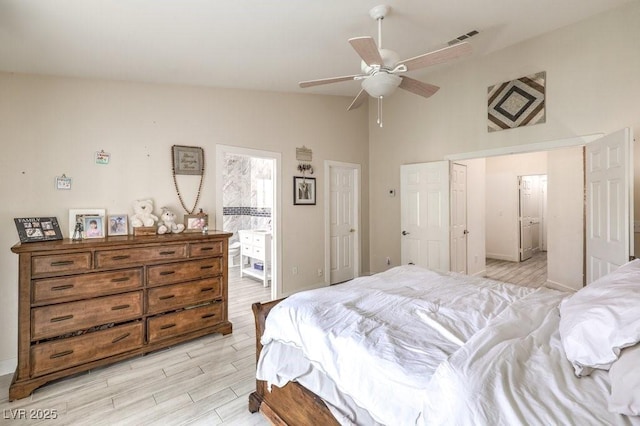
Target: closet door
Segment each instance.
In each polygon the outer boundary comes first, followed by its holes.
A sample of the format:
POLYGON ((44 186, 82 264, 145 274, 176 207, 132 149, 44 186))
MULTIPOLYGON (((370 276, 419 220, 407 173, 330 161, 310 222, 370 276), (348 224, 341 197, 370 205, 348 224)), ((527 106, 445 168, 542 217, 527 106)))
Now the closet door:
POLYGON ((401 258, 402 264, 414 264, 432 269, 446 271, 450 271, 450 198, 449 161, 434 162, 405 165, 401 166, 401 258))
POLYGON ((627 128, 601 138, 586 145, 586 246, 586 285, 615 269, 627 261, 633 252, 633 242, 631 221, 633 217, 633 169, 632 164, 633 158, 631 129, 627 128))

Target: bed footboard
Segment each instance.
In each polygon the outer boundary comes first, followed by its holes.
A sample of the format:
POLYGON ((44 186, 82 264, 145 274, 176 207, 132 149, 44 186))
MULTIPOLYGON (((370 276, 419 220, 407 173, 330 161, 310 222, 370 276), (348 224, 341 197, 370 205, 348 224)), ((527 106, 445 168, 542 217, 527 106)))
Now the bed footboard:
MULTIPOLYGON (((338 426, 338 423, 320 397, 297 383, 291 382, 281 388, 274 385, 269 393, 266 382, 256 379, 256 391, 250 394, 248 404, 249 411, 253 413, 259 411, 275 425, 306 426, 326 425, 331 426, 338 426)), ((253 303, 252 308, 254 314, 256 333, 256 363, 259 358, 262 347, 260 340, 264 331, 266 319, 271 309, 283 299, 263 303, 253 303)))

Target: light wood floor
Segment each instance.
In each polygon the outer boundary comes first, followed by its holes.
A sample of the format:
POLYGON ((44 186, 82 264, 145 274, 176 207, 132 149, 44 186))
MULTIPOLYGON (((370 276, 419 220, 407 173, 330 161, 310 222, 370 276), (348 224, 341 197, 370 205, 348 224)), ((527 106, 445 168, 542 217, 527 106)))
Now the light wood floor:
POLYGON ((249 414, 247 407, 249 393, 255 390, 255 334, 251 303, 270 301, 270 289, 262 287, 262 283, 248 278, 240 279, 238 269, 232 267, 229 280, 229 318, 233 325, 233 333, 226 336, 218 334, 207 336, 187 343, 51 383, 38 389, 29 397, 8 403, 8 390, 12 375, 0 376, 0 423, 14 426, 26 424, 65 425, 269 425, 260 414, 249 414), (9 420, 12 416, 21 415, 42 414, 55 409, 57 420, 9 420))
POLYGON ((528 287, 541 287, 547 282, 547 252, 535 252, 531 258, 521 262, 515 262, 492 259, 486 259, 486 272, 485 277, 528 287))

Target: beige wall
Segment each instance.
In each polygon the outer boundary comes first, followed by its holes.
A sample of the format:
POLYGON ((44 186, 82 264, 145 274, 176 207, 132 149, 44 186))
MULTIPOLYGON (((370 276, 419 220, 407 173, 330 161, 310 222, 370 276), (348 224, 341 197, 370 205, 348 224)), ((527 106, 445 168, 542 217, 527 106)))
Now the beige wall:
MULTIPOLYGON (((371 271, 386 270, 385 257, 400 259, 400 197, 386 197, 386 188, 400 188, 400 164, 440 160, 446 155, 561 139, 597 133, 609 133, 625 127, 633 127, 635 134, 640 134, 640 80, 637 76, 640 65, 640 51, 636 42, 640 37, 640 2, 635 2, 623 7, 487 56, 468 60, 448 69, 434 72, 428 78, 415 73, 415 77, 440 86, 441 90, 428 100, 400 91, 384 101, 384 128, 378 128, 375 123, 376 108, 369 109, 371 186, 370 211, 376 212, 371 218, 371 271), (522 128, 491 133, 487 132, 486 92, 490 85, 540 71, 547 72, 547 123, 522 128)), ((635 196, 636 206, 640 197, 635 196)), ((640 185, 636 183, 636 195, 640 185)))
POLYGON ((583 287, 584 277, 584 239, 584 159, 582 146, 549 151, 548 156, 548 181, 547 214, 548 255, 547 276, 548 284, 553 287, 577 290, 583 287))
MULTIPOLYGON (((324 267, 323 177, 324 159, 362 164, 362 271, 369 271, 368 252, 368 158, 367 107, 347 113, 348 98, 162 85, 127 83, 19 75, 0 73, 0 137, 2 152, 0 159, 2 203, 0 209, 0 268, 2 275, 0 286, 0 324, 0 375, 13 368, 16 356, 17 304, 17 257, 8 249, 18 241, 13 217, 57 216, 67 236, 68 208, 106 208, 109 213, 130 213, 133 199, 152 197, 157 208, 167 205, 182 213, 171 176, 170 146, 174 144, 201 146, 205 152, 206 175, 200 207, 215 217, 215 144, 224 144, 279 152, 282 156, 282 229, 283 290, 287 292, 321 283, 316 270, 324 267), (296 174, 295 148, 303 145, 312 149, 318 197, 316 206, 293 206, 291 178, 296 174), (64 174, 73 179, 72 191, 54 190, 54 177, 64 174), (97 166, 93 160, 94 153, 101 150, 111 153, 111 164, 97 166), (299 269, 296 276, 290 274, 294 265, 299 269)), ((197 178, 180 175, 181 190, 187 204, 193 204, 197 178)))

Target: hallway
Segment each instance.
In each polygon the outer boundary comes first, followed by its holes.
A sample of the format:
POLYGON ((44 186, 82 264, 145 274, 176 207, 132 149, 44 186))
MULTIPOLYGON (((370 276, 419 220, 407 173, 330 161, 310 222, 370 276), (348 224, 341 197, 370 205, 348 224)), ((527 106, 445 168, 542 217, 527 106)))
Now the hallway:
POLYGON ((484 277, 504 282, 507 282, 528 287, 532 287, 536 288, 544 286, 547 280, 547 251, 539 251, 534 253, 532 257, 522 262, 514 262, 486 258, 486 273, 484 277))

